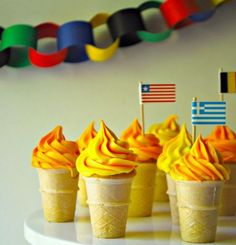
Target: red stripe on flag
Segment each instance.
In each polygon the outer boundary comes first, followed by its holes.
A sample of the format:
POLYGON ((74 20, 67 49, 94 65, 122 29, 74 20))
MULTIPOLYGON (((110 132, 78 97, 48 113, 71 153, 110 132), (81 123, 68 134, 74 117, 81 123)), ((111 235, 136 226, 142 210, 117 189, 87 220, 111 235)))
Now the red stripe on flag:
POLYGON ((158 100, 165 100, 163 99, 168 100, 170 99, 171 100, 175 100, 177 98, 173 97, 157 97, 159 98, 155 97, 150 97, 146 98, 142 98, 142 100, 155 100, 153 99, 158 100))
POLYGON ((174 102, 177 100, 153 100, 143 101, 145 100, 141 101, 147 103, 161 102, 174 102))

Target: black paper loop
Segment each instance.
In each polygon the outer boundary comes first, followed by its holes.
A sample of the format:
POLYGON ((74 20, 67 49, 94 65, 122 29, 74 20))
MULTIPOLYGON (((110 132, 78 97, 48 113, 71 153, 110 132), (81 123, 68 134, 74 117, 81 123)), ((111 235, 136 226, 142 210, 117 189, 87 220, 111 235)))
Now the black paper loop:
MULTIPOLYGON (((8 48, 2 51, 0 51, 0 67, 1 67, 7 64, 9 60, 10 54, 10 48, 8 48)), ((1 26, 0 28, 0 42, 2 39, 2 33, 4 30, 1 26)))
POLYGON ((128 9, 124 9, 116 12, 110 16, 107 22, 111 35, 114 41, 118 38, 120 38, 120 47, 123 47, 132 45, 137 43, 141 41, 138 37, 137 35, 137 31, 144 30, 145 30, 145 27, 139 10, 134 8, 130 8, 128 9))

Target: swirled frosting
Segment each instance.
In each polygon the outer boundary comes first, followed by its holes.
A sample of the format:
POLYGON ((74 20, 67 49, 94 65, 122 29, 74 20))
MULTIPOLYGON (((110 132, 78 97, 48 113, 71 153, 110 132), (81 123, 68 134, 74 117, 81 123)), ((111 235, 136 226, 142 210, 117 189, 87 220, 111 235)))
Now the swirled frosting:
POLYGON ((130 149, 137 155, 136 160, 138 162, 155 162, 162 150, 162 146, 159 143, 159 139, 152 134, 144 134, 142 131, 141 125, 139 123, 137 119, 135 119, 129 127, 125 130, 123 132, 121 136, 121 139, 127 142, 128 142, 130 149))
POLYGON ((164 144, 163 151, 159 157, 157 163, 158 168, 163 171, 167 173, 169 173, 171 168, 171 165, 178 159, 190 151, 192 144, 192 140, 190 135, 186 128, 187 127, 184 123, 178 135, 170 140, 164 144))
POLYGON ((172 166, 170 173, 173 179, 178 180, 185 180, 204 181, 225 180, 229 180, 229 171, 223 164, 223 160, 220 155, 217 151, 212 144, 204 141, 200 135, 193 145, 189 153, 184 156, 176 161, 172 166))
POLYGON ((76 164, 77 169, 82 175, 87 177, 97 175, 102 177, 105 176, 110 176, 120 174, 126 174, 131 172, 135 169, 136 165, 134 161, 135 155, 132 151, 128 149, 128 144, 118 139, 114 133, 107 127, 103 121, 101 121, 100 129, 97 134, 90 142, 88 146, 80 155, 77 159, 76 164))
POLYGON ((216 126, 211 134, 207 137, 206 136, 206 140, 212 143, 215 147, 221 154, 225 163, 235 163, 236 165, 236 133, 227 126, 216 126))
POLYGON ((91 140, 92 139, 96 136, 97 132, 94 128, 94 122, 91 122, 89 125, 83 132, 77 141, 78 146, 80 151, 81 152, 86 149, 88 145, 91 140))
POLYGON ((77 143, 72 141, 67 141, 64 136, 62 132, 62 126, 57 126, 49 133, 42 138, 39 143, 38 146, 34 148, 32 158, 32 166, 34 167, 48 169, 70 169, 75 168, 76 159, 79 154, 77 143))
POLYGON ((176 115, 171 115, 162 123, 154 124, 149 127, 148 132, 154 134, 159 140, 161 145, 163 145, 168 141, 178 135, 180 128, 176 121, 177 117, 176 115))

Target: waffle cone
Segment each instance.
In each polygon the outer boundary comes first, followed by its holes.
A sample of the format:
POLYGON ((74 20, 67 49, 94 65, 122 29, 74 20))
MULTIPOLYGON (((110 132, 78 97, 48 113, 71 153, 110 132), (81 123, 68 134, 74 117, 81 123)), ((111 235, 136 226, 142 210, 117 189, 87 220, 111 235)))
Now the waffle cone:
POLYGON ((214 242, 216 233, 217 225, 217 218, 223 184, 223 181, 207 181, 203 182, 187 181, 177 181, 177 194, 179 213, 180 226, 181 236, 182 240, 193 243, 201 243, 214 242))
POLYGON ((169 198, 167 194, 167 185, 166 176, 165 172, 162 171, 157 169, 156 175, 155 178, 154 198, 154 201, 159 202, 168 202, 169 200, 169 198))
POLYGON ((176 186, 175 179, 174 181, 168 173, 166 176, 168 189, 167 193, 169 197, 170 203, 171 218, 172 224, 179 225, 179 213, 177 205, 177 199, 176 186))
POLYGON ((71 177, 71 172, 67 170, 63 169, 38 169, 38 172, 40 184, 40 189, 44 214, 45 219, 50 222, 66 222, 74 220, 74 216, 76 204, 77 191, 78 187, 78 175, 76 176, 76 170, 73 170, 76 177, 71 177))
POLYGON ((124 237, 125 235, 126 226, 128 209, 128 205, 120 205, 114 206, 114 205, 94 204, 89 204, 89 206, 91 221, 92 226, 94 235, 99 238, 115 238, 124 237))
POLYGON ((131 203, 130 201, 128 216, 135 217, 141 217, 150 216, 152 213, 153 202, 154 192, 155 181, 156 169, 156 164, 150 163, 140 163, 136 169, 136 175, 134 178, 131 189, 131 197, 130 195, 131 203))
POLYGON ((113 178, 87 177, 84 177, 86 183, 86 187, 88 196, 88 202, 93 233, 95 237, 102 238, 116 238, 125 236, 128 208, 130 197, 130 191, 133 175, 125 174, 127 175, 116 176, 113 178))
POLYGON ((78 186, 79 188, 78 195, 78 199, 80 206, 82 206, 87 207, 88 206, 87 203, 87 194, 85 182, 83 178, 79 178, 78 186))
POLYGON ((219 215, 224 216, 234 216, 236 213, 236 204, 235 200, 236 192, 236 163, 227 163, 226 166, 231 170, 230 179, 226 181, 225 182, 222 193, 222 200, 221 198, 222 203, 220 209, 219 215))
POLYGON ((170 205, 171 217, 172 224, 177 225, 179 225, 179 213, 177 205, 177 195, 171 195, 170 193, 169 197, 170 203, 169 201, 170 205))

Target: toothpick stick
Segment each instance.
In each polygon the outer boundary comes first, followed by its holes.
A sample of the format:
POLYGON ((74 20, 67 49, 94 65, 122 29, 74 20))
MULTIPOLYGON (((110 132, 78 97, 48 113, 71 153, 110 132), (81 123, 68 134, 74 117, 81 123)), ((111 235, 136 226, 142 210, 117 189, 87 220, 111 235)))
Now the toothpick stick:
MULTIPOLYGON (((195 142, 196 138, 196 125, 192 125, 192 134, 193 144, 195 142)), ((197 97, 194 97, 192 101, 195 102, 197 102, 197 97)))
MULTIPOLYGON (((219 88, 220 89, 221 78, 220 75, 222 71, 223 73, 223 69, 221 67, 219 70, 218 76, 219 88)), ((219 91, 220 101, 224 101, 224 94, 220 92, 219 91)))
POLYGON ((222 93, 220 93, 220 101, 222 101, 223 103, 224 99, 224 94, 222 93))
POLYGON ((144 115, 144 106, 143 102, 140 106, 141 114, 141 120, 142 132, 144 135, 145 130, 144 126, 145 128, 144 115))
POLYGON ((144 111, 144 105, 142 101, 142 82, 140 82, 139 85, 139 90, 140 106, 140 110, 141 120, 142 132, 144 135, 145 130, 144 111))

